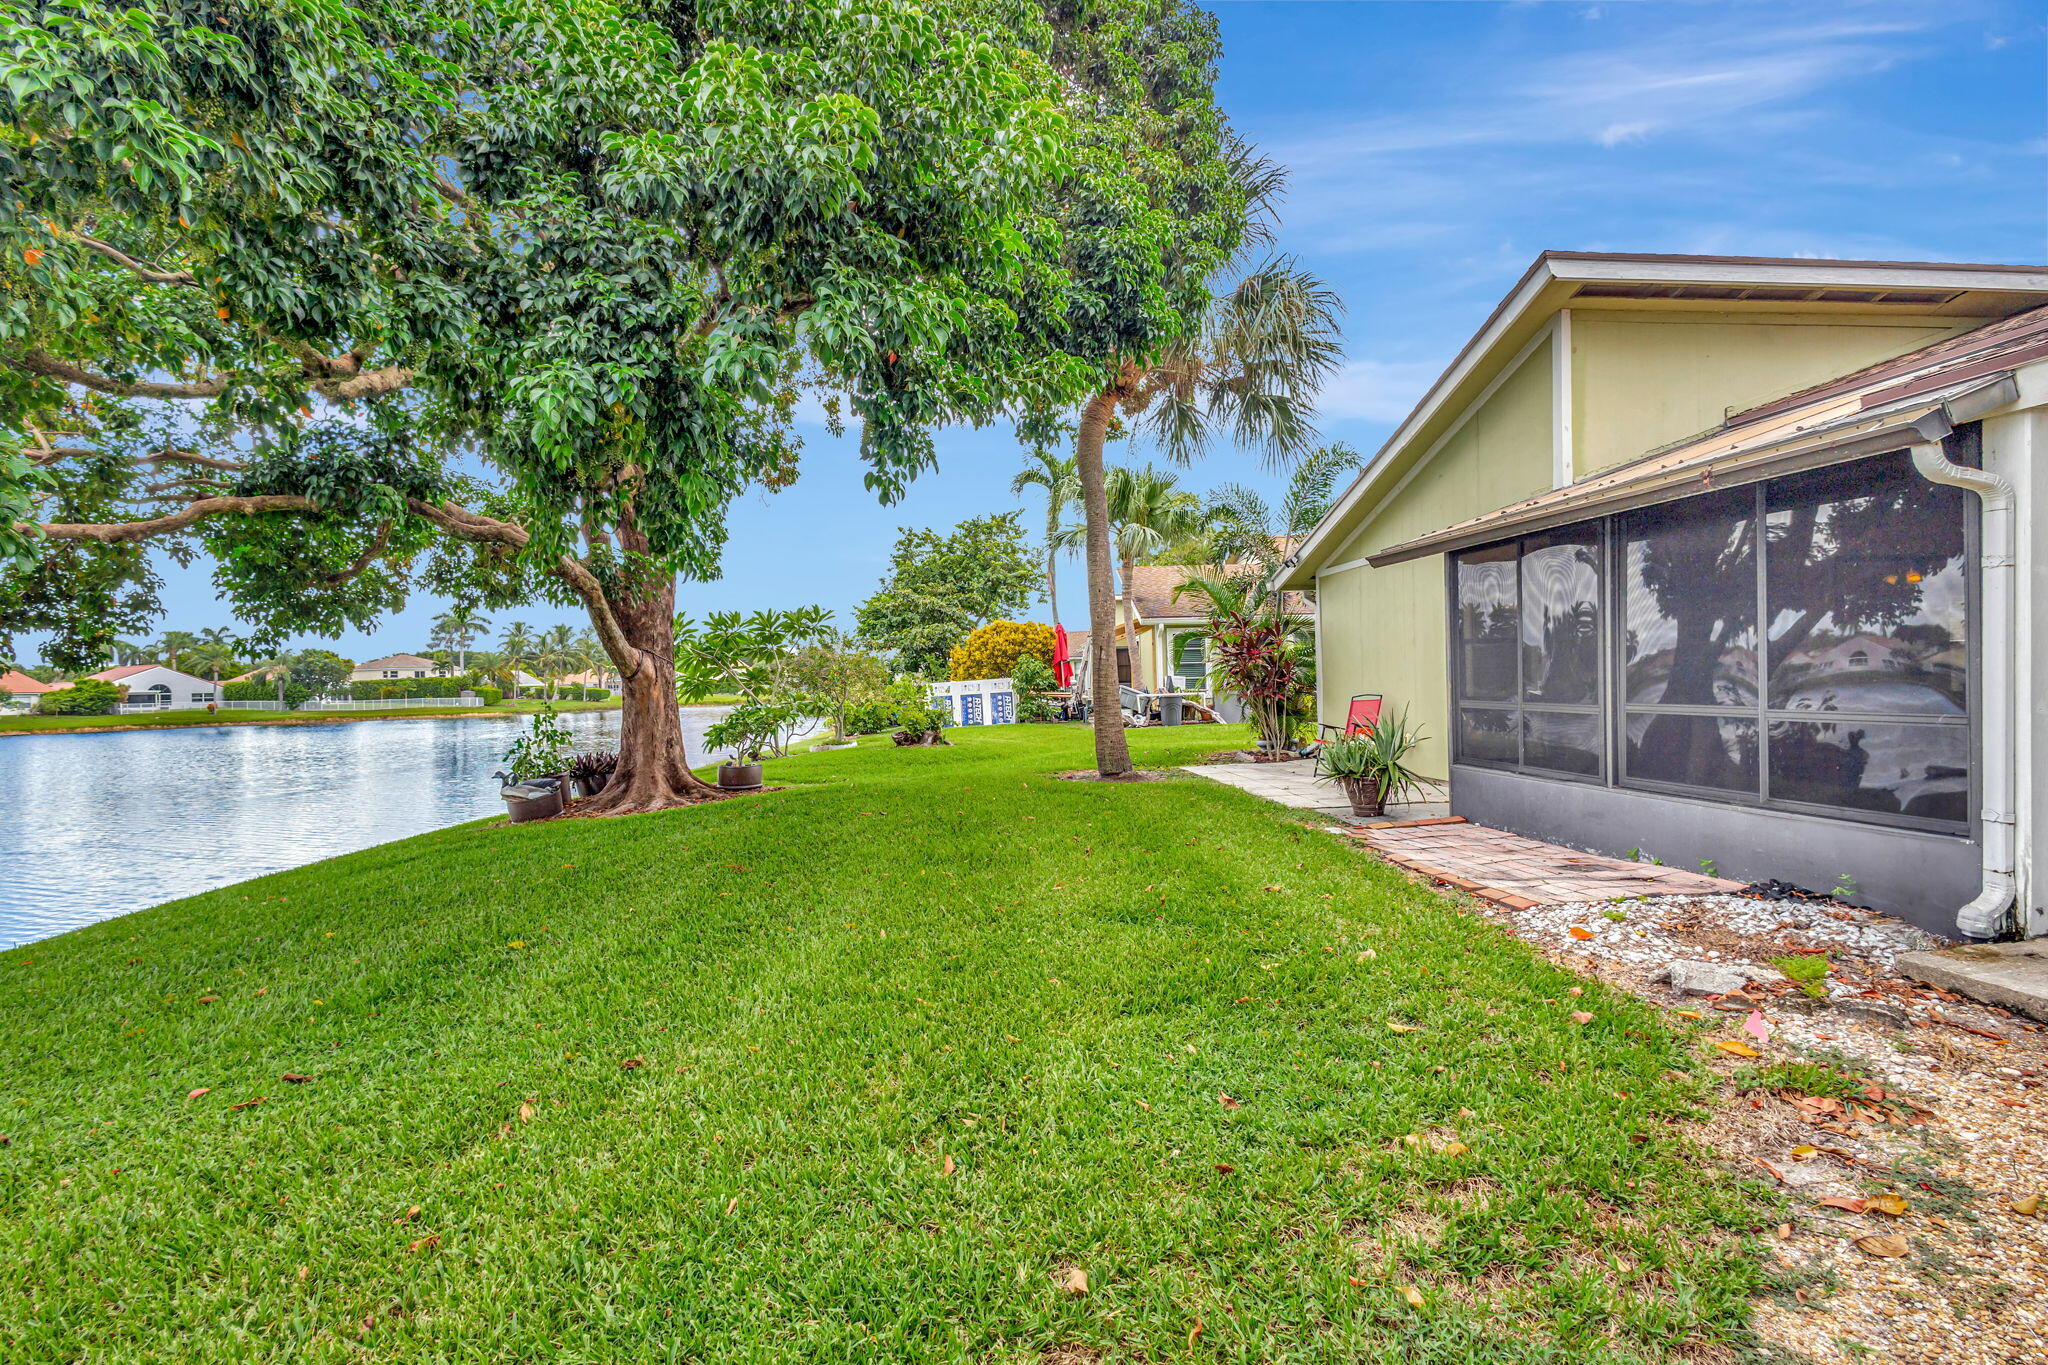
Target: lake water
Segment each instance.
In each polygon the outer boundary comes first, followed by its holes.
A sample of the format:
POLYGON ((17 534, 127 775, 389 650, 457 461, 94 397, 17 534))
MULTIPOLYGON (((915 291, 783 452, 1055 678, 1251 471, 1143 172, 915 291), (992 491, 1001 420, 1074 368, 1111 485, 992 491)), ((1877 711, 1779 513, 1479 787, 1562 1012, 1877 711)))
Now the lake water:
MULTIPOLYGON (((113 732, 0 736, 0 948, 36 939, 201 891, 505 811, 492 773, 502 767, 503 752, 527 723, 524 718, 473 717, 268 726, 213 726, 113 732)), ((579 748, 616 747, 619 725, 617 710, 563 714, 579 748)), ((709 759, 700 736, 728 708, 686 706, 681 714, 692 764, 709 759)))

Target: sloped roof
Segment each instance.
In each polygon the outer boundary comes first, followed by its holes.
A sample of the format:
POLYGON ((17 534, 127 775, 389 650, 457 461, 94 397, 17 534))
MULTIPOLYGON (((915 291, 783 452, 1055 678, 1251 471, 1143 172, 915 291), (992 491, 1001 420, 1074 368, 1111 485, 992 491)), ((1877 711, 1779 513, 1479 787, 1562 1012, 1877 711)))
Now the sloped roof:
POLYGON ((355 671, 386 668, 434 668, 439 666, 432 660, 409 654, 400 653, 382 658, 359 663, 354 666, 355 671))
POLYGON ((21 694, 42 693, 58 689, 59 685, 41 682, 17 670, 9 669, 0 673, 0 693, 9 694, 21 694))
MULTIPOLYGON (((160 666, 152 664, 139 664, 113 667, 88 675, 92 679, 110 682, 117 682, 160 666)), ((166 670, 174 672, 178 670, 166 670)))
MULTIPOLYGON (((1202 575, 1214 576, 1218 571, 1212 566, 1174 565, 1137 565, 1132 568, 1130 587, 1140 624, 1155 620, 1199 618, 1203 615, 1201 599, 1192 595, 1175 598, 1175 591, 1192 577, 1202 575)), ((1290 591, 1285 594, 1284 608, 1289 614, 1306 615, 1313 611, 1304 593, 1290 591)))
POLYGON ((1367 558, 1374 568, 1476 545, 1585 518, 1889 450, 1930 439, 1926 432, 1991 411, 2017 399, 2010 371, 2017 365, 2048 359, 2048 305, 2002 319, 1733 416, 1719 426, 1615 468, 1379 551, 1367 558))

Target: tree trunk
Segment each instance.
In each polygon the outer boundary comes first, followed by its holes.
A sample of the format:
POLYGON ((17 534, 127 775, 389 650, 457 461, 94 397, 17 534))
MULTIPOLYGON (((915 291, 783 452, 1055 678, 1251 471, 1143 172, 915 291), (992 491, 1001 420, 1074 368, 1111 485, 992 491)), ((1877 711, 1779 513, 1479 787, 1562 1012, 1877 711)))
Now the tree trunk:
POLYGON ((606 598, 633 654, 626 658, 612 657, 621 675, 621 726, 618 767, 601 792, 576 804, 576 815, 618 815, 659 811, 719 797, 719 789, 695 777, 689 770, 675 688, 673 630, 675 588, 672 578, 663 577, 629 596, 617 590, 606 598))
POLYGON ((1076 443, 1076 457, 1085 527, 1085 561, 1088 580, 1090 675, 1093 730, 1098 772, 1101 777, 1119 777, 1132 770, 1119 699, 1115 649, 1115 604, 1111 581, 1112 567, 1103 450, 1108 424, 1116 406, 1117 394, 1112 388, 1096 394, 1083 408, 1076 443))
POLYGON ((1047 566, 1048 604, 1052 621, 1056 628, 1061 624, 1057 603, 1055 566, 1057 553, 1049 544, 1047 566))

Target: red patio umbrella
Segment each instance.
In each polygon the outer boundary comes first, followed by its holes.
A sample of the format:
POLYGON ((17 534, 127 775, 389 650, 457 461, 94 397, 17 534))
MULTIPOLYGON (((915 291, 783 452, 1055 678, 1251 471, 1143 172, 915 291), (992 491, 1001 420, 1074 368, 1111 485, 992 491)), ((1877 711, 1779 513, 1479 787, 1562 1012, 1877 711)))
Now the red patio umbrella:
POLYGON ((1056 623, 1053 667, 1057 685, 1063 688, 1069 687, 1073 684, 1074 664, 1070 656, 1068 635, 1063 626, 1056 623))

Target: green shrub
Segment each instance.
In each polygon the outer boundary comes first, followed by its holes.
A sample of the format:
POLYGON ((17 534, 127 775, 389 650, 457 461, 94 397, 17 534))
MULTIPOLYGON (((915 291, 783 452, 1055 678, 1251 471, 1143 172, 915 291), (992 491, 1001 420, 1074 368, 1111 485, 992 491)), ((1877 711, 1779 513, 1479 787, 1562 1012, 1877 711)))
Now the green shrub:
POLYGON ((609 699, 611 695, 610 689, 602 687, 586 687, 584 691, 585 700, 595 702, 601 702, 609 699))
POLYGON ((1021 654, 1015 662, 1012 677, 1017 690, 1017 713, 1019 721, 1030 722, 1050 721, 1056 717, 1052 703, 1034 693, 1055 690, 1057 683, 1051 666, 1034 654, 1021 654))
POLYGON ((465 689, 474 690, 473 680, 461 678, 402 678, 398 679, 357 681, 350 684, 350 696, 360 701, 412 698, 455 698, 465 689))
POLYGON ((1770 964, 1792 981, 1809 997, 1824 998, 1829 994, 1824 984, 1832 965, 1824 955, 1788 955, 1770 960, 1770 964))
POLYGON ((101 715, 112 714, 124 695, 124 690, 112 683, 93 679, 82 679, 70 687, 41 694, 36 706, 37 713, 49 715, 101 715))
POLYGON ((899 704, 887 699, 872 699, 848 703, 845 715, 847 733, 854 735, 883 733, 898 728, 899 704))
POLYGON ((482 700, 484 705, 489 706, 497 705, 502 701, 503 695, 502 689, 494 686, 480 685, 473 689, 482 700))
MULTIPOLYGON (((222 701, 244 701, 275 702, 279 691, 275 682, 252 680, 224 683, 222 701)), ((294 681, 288 681, 282 690, 286 709, 297 709, 314 696, 312 688, 294 681)))

